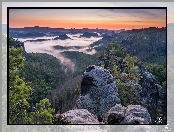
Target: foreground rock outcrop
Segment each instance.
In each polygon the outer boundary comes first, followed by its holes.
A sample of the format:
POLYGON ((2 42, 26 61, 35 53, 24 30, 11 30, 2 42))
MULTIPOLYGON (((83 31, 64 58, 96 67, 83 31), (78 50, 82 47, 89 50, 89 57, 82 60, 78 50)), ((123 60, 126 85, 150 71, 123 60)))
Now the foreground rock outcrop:
POLYGON ((106 115, 106 118, 104 120, 106 124, 149 124, 151 123, 151 119, 150 115, 147 110, 147 109, 139 105, 129 105, 126 107, 125 107, 120 104, 117 104, 109 110, 106 115))
POLYGON ((77 100, 76 104, 78 109, 86 109, 93 114, 95 114, 98 118, 100 122, 103 118, 105 114, 109 109, 117 104, 121 104, 120 100, 117 87, 113 77, 108 70, 102 68, 98 66, 90 65, 92 66, 87 67, 86 71, 84 72, 81 84, 81 97, 77 100))
POLYGON ((70 110, 62 114, 62 115, 72 122, 74 124, 100 124, 97 118, 97 116, 94 116, 96 115, 90 113, 87 109, 76 109, 74 110, 70 110))
POLYGON ((151 116, 149 113, 154 110, 161 116, 166 112, 162 113, 163 109, 162 109, 165 105, 165 100, 166 94, 164 89, 159 85, 155 83, 155 77, 150 73, 145 70, 141 69, 140 74, 141 72, 141 79, 138 85, 137 89, 139 96, 140 104, 134 105, 122 106, 119 96, 117 87, 113 77, 108 70, 98 66, 90 65, 86 69, 83 75, 81 85, 81 94, 80 98, 76 101, 76 105, 77 109, 66 112, 61 114, 69 120, 74 124, 151 124, 152 122, 151 116))
POLYGON ((167 113, 166 107, 167 105, 166 100, 167 102, 166 94, 166 90, 160 86, 161 85, 155 83, 155 76, 150 73, 145 69, 141 68, 139 68, 139 71, 141 75, 141 79, 139 85, 140 83, 141 87, 139 87, 138 91, 140 99, 139 100, 141 101, 140 104, 141 105, 147 108, 149 112, 153 113, 155 114, 157 118, 161 118, 163 123, 167 122, 166 121, 166 111, 167 113))
POLYGON ((126 79, 128 74, 125 70, 124 74, 123 72, 126 67, 125 59, 121 58, 123 59, 118 60, 116 59, 117 57, 115 53, 111 53, 106 56, 108 57, 101 58, 103 57, 99 57, 98 65, 101 66, 101 64, 104 64, 104 68, 109 70, 110 64, 109 65, 110 58, 114 59, 117 64, 118 68, 119 67, 122 74, 120 74, 119 79, 121 79, 124 84, 128 83, 127 84, 128 88, 124 87, 127 91, 127 96, 130 100, 132 104, 141 105, 146 108, 152 117, 153 123, 156 122, 160 122, 160 124, 166 124, 167 120, 166 114, 167 112, 166 106, 167 106, 167 93, 165 88, 162 88, 162 86, 158 84, 157 83, 157 82, 154 75, 147 71, 142 65, 137 62, 138 63, 134 63, 136 67, 137 65, 138 71, 138 75, 139 75, 137 79, 129 80, 129 83, 126 79))

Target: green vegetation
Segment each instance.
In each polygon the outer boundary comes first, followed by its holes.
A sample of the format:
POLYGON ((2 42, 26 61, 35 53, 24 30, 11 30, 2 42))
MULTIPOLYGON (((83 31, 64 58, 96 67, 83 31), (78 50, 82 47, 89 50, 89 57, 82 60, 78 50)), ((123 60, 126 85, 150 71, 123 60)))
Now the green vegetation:
POLYGON ((80 85, 79 82, 81 81, 81 77, 80 75, 78 76, 77 77, 68 79, 67 82, 58 89, 52 90, 52 100, 53 106, 56 110, 59 113, 63 113, 69 110, 71 110, 75 108, 76 106, 76 100, 79 98, 80 94, 80 88, 79 90, 80 85))
MULTIPOLYGON (((156 83, 161 84, 165 90, 166 88, 166 67, 157 63, 158 64, 152 64, 145 62, 141 61, 141 60, 134 56, 132 56, 126 53, 126 51, 123 47, 118 44, 118 42, 113 41, 107 45, 104 51, 98 58, 102 61, 101 66, 109 70, 114 77, 114 78, 117 83, 118 91, 122 106, 126 106, 130 104, 140 104, 138 89, 140 86, 139 81, 141 80, 140 77, 141 77, 139 72, 138 71, 138 66, 145 67, 148 71, 154 75, 156 79, 156 83)), ((153 123, 155 123, 156 117, 157 116, 154 112, 149 110, 150 115, 151 113, 153 123)))
POLYGON ((50 106, 49 100, 46 99, 42 100, 37 104, 36 103, 36 107, 38 107, 38 111, 36 112, 29 112, 30 106, 29 102, 27 101, 29 100, 32 89, 29 85, 29 84, 24 81, 24 79, 20 78, 19 75, 19 70, 21 70, 23 68, 24 64, 24 59, 22 56, 21 58, 22 48, 9 48, 9 124, 33 124, 31 123, 37 122, 37 124, 41 124, 46 123, 51 124, 52 115, 54 111, 54 109, 48 107, 50 106))
POLYGON ((157 81, 157 83, 161 85, 162 87, 163 85, 163 88, 167 89, 166 88, 166 80, 167 82, 166 77, 166 67, 165 67, 162 65, 157 64, 153 64, 149 65, 150 64, 144 64, 147 70, 154 75, 155 75, 155 77, 157 81))
POLYGON ((26 83, 24 78, 21 78, 19 72, 23 69, 24 65, 25 58, 21 56, 23 49, 22 47, 18 48, 14 48, 13 44, 17 43, 17 41, 13 41, 13 39, 12 38, 8 38, 10 39, 9 54, 9 101, 9 124, 52 124, 53 115, 55 112, 55 110, 49 106, 51 106, 49 99, 45 98, 36 102, 36 105, 30 104, 29 99, 30 101, 30 95, 32 94, 33 90, 30 86, 30 83, 26 83), (11 43, 12 41, 12 45, 11 43))
POLYGON ((73 75, 71 71, 64 71, 64 67, 61 64, 59 60, 51 55, 49 55, 45 53, 26 53, 25 56, 26 60, 24 64, 25 65, 24 69, 20 71, 20 76, 24 77, 28 82, 32 82, 31 85, 33 89, 33 91, 30 99, 29 102, 33 104, 46 97, 50 99, 52 107, 55 108, 56 112, 58 112, 62 113, 75 107, 75 103, 78 98, 80 94, 79 89, 76 87, 80 87, 81 79, 81 75, 85 70, 88 65, 93 64, 94 64, 98 57, 78 52, 67 52, 69 51, 63 53, 64 56, 70 58, 75 64, 75 73, 74 71, 73 75))
POLYGON ((166 45, 166 28, 150 28, 146 29, 140 29, 130 30, 124 31, 118 34, 115 34, 114 39, 115 40, 119 42, 123 47, 127 49, 127 53, 131 55, 132 56, 137 56, 141 61, 149 63, 160 64, 164 66, 166 66, 166 50, 167 52, 166 45))
POLYGON ((127 99, 125 88, 122 82, 118 80, 117 82, 117 86, 118 88, 119 94, 121 101, 122 105, 126 107, 128 104, 128 97, 127 99))
POLYGON ((90 47, 95 49, 97 52, 98 53, 102 53, 105 49, 105 48, 108 44, 109 43, 113 40, 111 39, 113 38, 106 36, 101 39, 91 44, 90 47))
POLYGON ((115 55, 117 57, 125 57, 126 53, 126 51, 123 47, 119 46, 120 45, 116 42, 113 41, 106 46, 104 54, 109 55, 107 54, 111 54, 110 53, 115 55))
POLYGON ((31 88, 19 77, 19 73, 18 73, 17 69, 19 69, 23 68, 23 63, 24 59, 20 56, 21 51, 22 53, 22 48, 19 49, 11 48, 9 50, 9 120, 10 118, 9 122, 10 124, 15 123, 13 124, 20 123, 27 123, 28 121, 26 110, 27 109, 29 108, 29 104, 27 100, 29 99, 29 96, 31 92, 31 88), (19 117, 23 117, 22 119, 19 117))
MULTIPOLYGON (((122 105, 126 106, 130 104, 137 104, 139 103, 137 90, 139 86, 140 74, 139 76, 137 64, 139 64, 143 66, 156 77, 156 81, 166 89, 166 53, 165 44, 166 42, 165 37, 166 33, 162 34, 165 29, 146 29, 142 30, 127 31, 116 34, 114 38, 117 41, 111 41, 111 38, 99 40, 89 46, 94 48, 97 52, 96 54, 92 55, 74 51, 66 51, 61 54, 70 59, 75 65, 75 70, 73 74, 71 71, 65 71, 65 67, 62 66, 59 60, 51 55, 40 53, 25 53, 24 45, 20 42, 10 37, 9 40, 9 123, 12 124, 71 124, 71 122, 67 120, 59 114, 53 116, 54 113, 62 113, 75 108, 75 103, 80 95, 80 90, 81 76, 88 65, 96 65, 98 59, 102 61, 101 66, 109 70, 117 83, 118 91, 122 105)), ((172 64, 168 67, 170 72, 169 79, 174 77, 173 68, 172 64)), ((157 116, 152 112, 151 114, 153 119, 157 116)), ((172 83, 168 86, 173 87, 172 83)), ((172 55, 170 57, 172 60, 172 55)))
POLYGON ((85 70, 87 66, 96 64, 96 62, 97 58, 98 60, 97 55, 91 55, 80 52, 74 51, 66 51, 62 53, 65 57, 69 58, 70 60, 74 62, 75 66, 75 71, 74 76, 81 75, 85 70))
POLYGON ((31 94, 31 99, 30 101, 35 104, 37 102, 47 96, 51 91, 53 89, 57 86, 58 86, 64 83, 67 77, 67 74, 63 71, 59 61, 54 57, 45 53, 27 53, 25 56, 26 60, 24 64, 25 66, 23 70, 21 70, 20 75, 21 76, 25 78, 28 82, 32 82, 31 87, 32 85, 33 91, 34 89, 32 96, 31 94))
POLYGON ((126 54, 126 50, 117 43, 118 42, 113 41, 107 45, 105 50, 99 57, 100 60, 106 60, 104 61, 106 62, 102 64, 103 66, 104 67, 109 70, 114 77, 116 82, 117 82, 119 97, 120 95, 121 103, 125 106, 127 106, 129 104, 135 104, 139 101, 137 99, 138 97, 137 90, 139 78, 138 67, 134 65, 137 63, 139 63, 140 60, 134 56, 130 56, 129 54, 126 54), (106 63, 108 60, 109 62, 110 63, 106 63))

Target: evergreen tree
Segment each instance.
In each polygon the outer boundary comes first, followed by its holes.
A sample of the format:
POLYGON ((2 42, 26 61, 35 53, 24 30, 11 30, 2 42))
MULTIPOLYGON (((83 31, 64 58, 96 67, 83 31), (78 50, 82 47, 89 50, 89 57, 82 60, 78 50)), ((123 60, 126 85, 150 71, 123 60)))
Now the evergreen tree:
POLYGON ((9 51, 9 123, 12 124, 19 124, 17 123, 25 124, 27 121, 28 120, 26 114, 27 116, 27 111, 26 111, 29 107, 28 99, 29 99, 30 94, 32 91, 32 90, 28 84, 23 81, 24 80, 19 77, 19 70, 23 68, 24 64, 23 66, 24 59, 25 58, 21 57, 22 48, 17 48, 19 49, 14 48, 10 48, 9 51))
MULTIPOLYGON (((30 110, 34 108, 35 107, 31 107, 28 101, 32 92, 32 89, 29 84, 24 81, 24 78, 20 78, 19 73, 19 72, 24 66, 24 62, 25 58, 21 56, 22 50, 23 50, 22 47, 18 48, 14 48, 13 46, 10 48, 9 49, 9 85, 8 90, 9 88, 9 124, 33 124, 35 123, 40 124, 44 124, 44 123, 48 124, 52 124, 52 114, 54 113, 54 109, 50 108, 50 104, 48 99, 44 99, 40 101, 40 102, 36 104, 36 110, 30 110)), ((13 42, 9 45, 13 45, 14 41, 10 38, 10 43, 13 42)))

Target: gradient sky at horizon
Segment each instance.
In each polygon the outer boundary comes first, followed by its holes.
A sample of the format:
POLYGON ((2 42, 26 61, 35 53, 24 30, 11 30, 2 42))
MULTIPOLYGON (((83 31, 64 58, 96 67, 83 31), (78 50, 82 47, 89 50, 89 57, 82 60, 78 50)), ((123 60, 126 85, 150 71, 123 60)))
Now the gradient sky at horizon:
POLYGON ((110 29, 115 30, 124 28, 125 29, 139 28, 152 27, 165 27, 166 25, 166 10, 164 9, 10 9, 9 12, 9 27, 12 28, 30 27, 33 26, 49 27, 58 28, 95 28, 110 29))

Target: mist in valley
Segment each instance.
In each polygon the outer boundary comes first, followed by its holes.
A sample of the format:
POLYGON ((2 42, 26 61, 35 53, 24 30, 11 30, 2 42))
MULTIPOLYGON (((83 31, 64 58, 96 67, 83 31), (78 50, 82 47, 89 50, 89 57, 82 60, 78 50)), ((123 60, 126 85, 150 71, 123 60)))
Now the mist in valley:
MULTIPOLYGON (((49 36, 30 38, 18 38, 19 41, 24 42, 25 50, 28 53, 46 53, 52 55, 58 59, 59 59, 62 65, 68 68, 73 72, 74 72, 75 68, 75 64, 68 58, 62 55, 61 53, 67 51, 75 51, 82 52, 86 54, 90 54, 91 55, 96 53, 96 50, 94 49, 90 49, 89 51, 89 45, 98 40, 102 39, 102 37, 92 37, 88 38, 82 37, 79 36, 83 34, 68 34, 66 35, 72 39, 60 40, 54 40, 55 37, 59 37, 57 36, 49 36), (55 46, 60 46, 65 48, 62 49, 57 49, 53 47, 55 46), (38 40, 41 39, 45 41, 30 41, 33 40, 38 40)), ((66 69, 65 70, 66 72, 66 69)))

